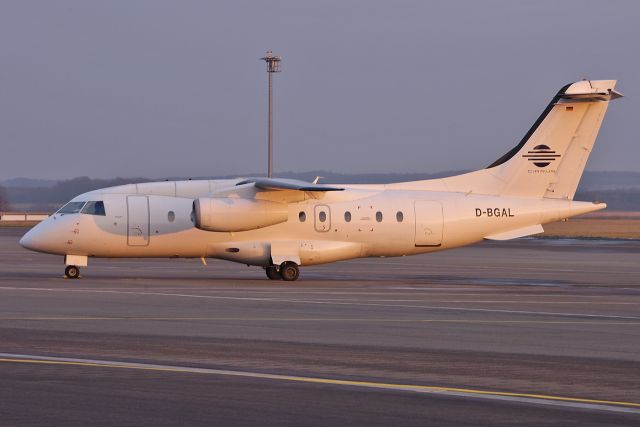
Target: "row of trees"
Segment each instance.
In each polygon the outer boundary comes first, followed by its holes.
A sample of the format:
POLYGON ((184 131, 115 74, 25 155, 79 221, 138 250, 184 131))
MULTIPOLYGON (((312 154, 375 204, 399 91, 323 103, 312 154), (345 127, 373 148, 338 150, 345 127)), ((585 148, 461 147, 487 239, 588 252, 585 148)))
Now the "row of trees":
MULTIPOLYGON (((0 211, 8 211, 10 204, 31 210, 48 211, 55 209, 79 194, 96 189, 136 182, 147 182, 151 180, 144 178, 93 179, 86 177, 81 177, 57 182, 53 186, 41 187, 0 187, 0 211)), ((599 200, 607 202, 610 210, 640 211, 640 188, 613 188, 597 190, 579 190, 576 196, 576 200, 599 200)), ((378 175, 341 175, 329 172, 315 172, 302 174, 290 173, 280 175, 284 177, 309 180, 313 179, 313 174, 327 177, 322 182, 338 182, 342 183, 357 182, 387 182, 429 178, 433 178, 437 176, 386 175, 382 174, 378 175)), ((617 184, 621 186, 627 185, 638 174, 628 173, 588 173, 585 178, 593 178, 589 175, 599 174, 597 181, 592 179, 596 184, 613 186, 617 184)))
POLYGON ((6 190, 2 187, 0 185, 0 212, 8 211, 10 209, 9 204, 9 202, 6 190))
POLYGON ((57 182, 55 185, 46 187, 8 187, 7 192, 9 200, 15 204, 60 204, 66 202, 79 194, 101 188, 120 185, 135 182, 146 182, 150 179, 140 178, 132 178, 126 179, 122 178, 108 179, 92 179, 85 176, 57 182))

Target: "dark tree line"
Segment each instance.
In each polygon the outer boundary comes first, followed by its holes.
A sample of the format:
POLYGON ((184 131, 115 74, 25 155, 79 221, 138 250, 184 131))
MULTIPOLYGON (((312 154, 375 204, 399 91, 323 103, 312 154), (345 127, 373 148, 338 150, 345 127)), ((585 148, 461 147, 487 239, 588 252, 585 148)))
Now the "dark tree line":
POLYGON ((607 203, 608 209, 614 211, 640 211, 640 190, 636 189, 616 189, 614 190, 586 191, 579 191, 576 193, 575 200, 588 201, 598 201, 607 203))
POLYGON ((4 212, 10 210, 9 200, 8 197, 7 192, 4 187, 0 187, 0 212, 4 212))
MULTIPOLYGON (((0 211, 5 211, 9 209, 9 204, 31 205, 32 209, 47 211, 53 210, 79 194, 101 188, 132 183, 149 182, 148 178, 91 179, 86 176, 57 182, 54 186, 40 187, 14 187, 0 188, 0 211)), ((575 199, 589 201, 597 200, 607 202, 610 210, 640 211, 640 188, 621 188, 638 182, 638 173, 587 172, 581 186, 589 188, 593 185, 605 185, 612 188, 599 190, 578 190, 575 199)), ((314 171, 303 173, 283 173, 278 175, 284 178, 300 179, 310 181, 316 176, 326 177, 320 182, 333 183, 382 183, 434 178, 453 174, 455 173, 425 174, 340 174, 324 171, 314 171)), ((259 174, 248 174, 245 176, 255 176, 259 174)))
POLYGON ((55 185, 48 187, 9 187, 7 193, 12 203, 49 204, 60 204, 69 200, 82 193, 102 188, 132 183, 146 182, 150 179, 138 178, 92 179, 84 176, 76 178, 57 182, 55 185))

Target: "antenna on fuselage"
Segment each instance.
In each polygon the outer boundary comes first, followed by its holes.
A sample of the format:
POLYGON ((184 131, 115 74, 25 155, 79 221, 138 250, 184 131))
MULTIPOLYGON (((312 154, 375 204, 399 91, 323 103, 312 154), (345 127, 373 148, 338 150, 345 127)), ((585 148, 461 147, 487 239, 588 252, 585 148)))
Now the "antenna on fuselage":
POLYGON ((273 55, 272 51, 268 50, 265 56, 260 59, 265 61, 267 65, 268 81, 268 177, 272 177, 273 171, 273 104, 272 100, 273 88, 272 74, 280 71, 280 62, 283 57, 273 55))

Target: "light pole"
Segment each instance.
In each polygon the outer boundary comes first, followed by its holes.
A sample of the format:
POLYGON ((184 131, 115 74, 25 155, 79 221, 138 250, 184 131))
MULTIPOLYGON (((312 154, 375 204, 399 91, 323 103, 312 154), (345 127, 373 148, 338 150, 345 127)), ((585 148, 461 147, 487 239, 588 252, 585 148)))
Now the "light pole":
POLYGON ((259 58, 267 63, 268 83, 268 177, 272 177, 273 169, 273 101, 272 97, 273 91, 273 83, 272 74, 276 72, 280 72, 280 62, 282 58, 281 56, 274 56, 269 49, 264 57, 259 58))

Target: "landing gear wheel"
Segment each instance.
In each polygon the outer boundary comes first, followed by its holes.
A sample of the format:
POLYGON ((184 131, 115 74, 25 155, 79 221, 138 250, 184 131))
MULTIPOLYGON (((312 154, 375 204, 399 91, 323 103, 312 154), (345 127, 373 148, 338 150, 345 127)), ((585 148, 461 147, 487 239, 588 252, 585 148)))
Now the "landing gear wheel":
POLYGON ((80 275, 80 271, 79 267, 72 265, 70 265, 65 268, 65 277, 73 279, 78 279, 80 275))
POLYGON ((298 279, 299 275, 299 266, 294 262, 288 261, 281 264, 279 273, 284 281, 294 281, 298 279))
POLYGON ((276 266, 270 266, 265 268, 266 274, 269 279, 274 280, 280 280, 283 278, 282 277, 276 266))

